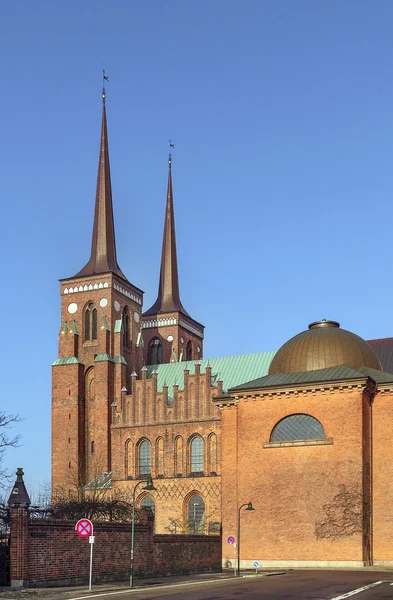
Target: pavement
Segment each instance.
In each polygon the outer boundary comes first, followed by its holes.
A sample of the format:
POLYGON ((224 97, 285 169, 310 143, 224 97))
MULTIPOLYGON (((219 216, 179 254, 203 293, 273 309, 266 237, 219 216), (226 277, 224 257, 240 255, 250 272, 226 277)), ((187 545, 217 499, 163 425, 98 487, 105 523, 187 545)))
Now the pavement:
MULTIPOLYGON (((90 593, 87 585, 77 586, 55 587, 20 588, 0 587, 0 600, 6 600, 10 599, 21 600, 25 599, 30 600, 40 599, 47 600, 55 600, 71 598, 82 595, 101 594, 119 591, 126 591, 129 587, 129 580, 123 580, 96 584, 92 584, 92 592, 90 593)), ((221 572, 183 575, 179 575, 134 579, 134 588, 144 588, 165 585, 203 582, 210 580, 234 579, 234 574, 233 569, 221 572)), ((271 571, 258 572, 262 576, 270 576, 286 573, 283 571, 271 571)), ((246 571, 241 573, 243 576, 254 575, 255 571, 246 571)))
POLYGON ((105 600, 160 600, 164 598, 168 600, 222 600, 226 599, 275 600, 340 600, 355 595, 357 600, 371 600, 393 599, 393 569, 364 568, 347 570, 340 569, 332 570, 318 570, 258 571, 242 572, 240 577, 235 577, 232 570, 226 570, 222 573, 209 573, 148 578, 135 580, 135 587, 131 589, 128 581, 110 582, 102 584, 93 584, 91 593, 87 585, 50 588, 27 588, 20 589, 0 588, 0 600, 81 600, 106 596, 105 600))

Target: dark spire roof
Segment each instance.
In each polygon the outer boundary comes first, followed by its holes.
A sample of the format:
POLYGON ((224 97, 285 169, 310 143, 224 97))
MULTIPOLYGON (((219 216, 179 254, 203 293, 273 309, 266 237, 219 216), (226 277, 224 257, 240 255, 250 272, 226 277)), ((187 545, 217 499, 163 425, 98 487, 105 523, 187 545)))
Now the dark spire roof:
POLYGON ((165 219, 162 252, 160 275, 159 287, 157 300, 150 309, 143 313, 145 316, 154 315, 160 313, 166 313, 179 311, 188 316, 187 312, 182 305, 180 298, 177 259, 175 230, 171 164, 172 166, 171 154, 169 154, 169 167, 167 197, 165 219))
POLYGON ((22 468, 18 468, 16 473, 17 477, 10 495, 8 502, 8 506, 19 506, 21 505, 26 506, 30 506, 30 499, 24 483, 23 477, 24 473, 22 468))
POLYGON ((105 98, 105 94, 103 91, 102 124, 99 162, 97 184, 95 210, 90 261, 74 276, 76 277, 111 272, 115 273, 127 281, 117 262, 116 252, 112 197, 110 171, 108 141, 106 113, 105 98))

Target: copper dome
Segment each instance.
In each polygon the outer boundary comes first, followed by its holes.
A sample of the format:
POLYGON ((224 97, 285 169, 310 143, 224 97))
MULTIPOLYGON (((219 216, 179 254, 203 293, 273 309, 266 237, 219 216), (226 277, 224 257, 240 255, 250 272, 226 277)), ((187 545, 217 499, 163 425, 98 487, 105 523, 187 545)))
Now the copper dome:
POLYGON ((310 371, 344 365, 356 369, 367 367, 383 371, 381 364, 375 352, 367 342, 355 334, 340 328, 340 324, 335 321, 328 321, 324 319, 318 322, 311 323, 308 330, 304 331, 287 341, 278 351, 274 357, 270 366, 269 374, 278 373, 290 373, 310 371))

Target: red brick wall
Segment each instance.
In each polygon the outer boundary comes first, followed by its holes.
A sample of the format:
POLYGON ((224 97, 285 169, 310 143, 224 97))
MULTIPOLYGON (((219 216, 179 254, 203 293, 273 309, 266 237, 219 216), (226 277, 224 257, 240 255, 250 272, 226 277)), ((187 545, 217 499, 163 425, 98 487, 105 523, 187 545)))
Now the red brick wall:
POLYGON ((242 512, 241 519, 242 536, 241 553, 242 562, 263 561, 342 561, 362 563, 366 559, 361 532, 336 540, 315 538, 315 526, 326 519, 324 506, 333 503, 340 485, 350 487, 357 486, 367 499, 369 495, 369 425, 364 420, 369 413, 367 400, 360 389, 342 389, 328 391, 312 390, 278 397, 274 394, 263 398, 241 399, 238 405, 223 409, 221 426, 222 446, 222 491, 223 559, 233 560, 233 549, 225 542, 229 535, 237 536, 237 510, 240 505, 252 501, 256 512, 242 512), (322 422, 327 438, 332 438, 331 445, 312 445, 281 447, 265 447, 273 428, 282 418, 295 413, 307 413, 322 422))
MULTIPOLYGON (((11 582, 23 583, 28 587, 84 583, 88 582, 90 558, 90 545, 88 539, 81 538, 74 532, 75 523, 44 520, 34 520, 29 523, 26 509, 11 509, 11 582)), ((134 567, 135 575, 141 577, 157 574, 182 573, 221 569, 221 540, 219 536, 153 535, 154 519, 148 510, 142 522, 135 525, 134 567)), ((99 523, 94 526, 95 542, 93 552, 93 582, 126 579, 130 574, 131 524, 99 523)))
POLYGON ((393 406, 391 390, 387 389, 379 392, 375 397, 372 410, 373 414, 373 515, 373 555, 375 564, 392 566, 393 562, 393 523, 392 508, 393 486, 393 456, 392 433, 393 406))
MULTIPOLYGON (((74 532, 74 523, 67 523, 35 521, 29 525, 28 561, 27 576, 30 585, 48 585, 52 582, 59 582, 75 584, 87 581, 89 573, 90 555, 90 545, 88 539, 81 538, 74 532)), ((93 580, 101 581, 123 579, 130 575, 130 551, 131 529, 130 525, 103 523, 94 527, 95 541, 93 552, 93 580)), ((148 551, 151 544, 151 532, 148 525, 137 524, 135 528, 135 568, 136 574, 148 574, 153 572, 152 553, 148 551)))
POLYGON ((166 575, 177 573, 187 573, 209 571, 221 571, 221 540, 220 536, 180 535, 156 535, 154 538, 154 557, 156 573, 166 575))

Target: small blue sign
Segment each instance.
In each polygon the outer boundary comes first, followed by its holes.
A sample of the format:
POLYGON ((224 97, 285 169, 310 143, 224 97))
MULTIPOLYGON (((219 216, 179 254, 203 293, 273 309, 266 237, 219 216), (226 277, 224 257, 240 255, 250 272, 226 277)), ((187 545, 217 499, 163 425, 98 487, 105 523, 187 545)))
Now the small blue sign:
POLYGON ((253 565, 255 567, 253 568, 258 568, 259 566, 259 562, 255 561, 253 565))

